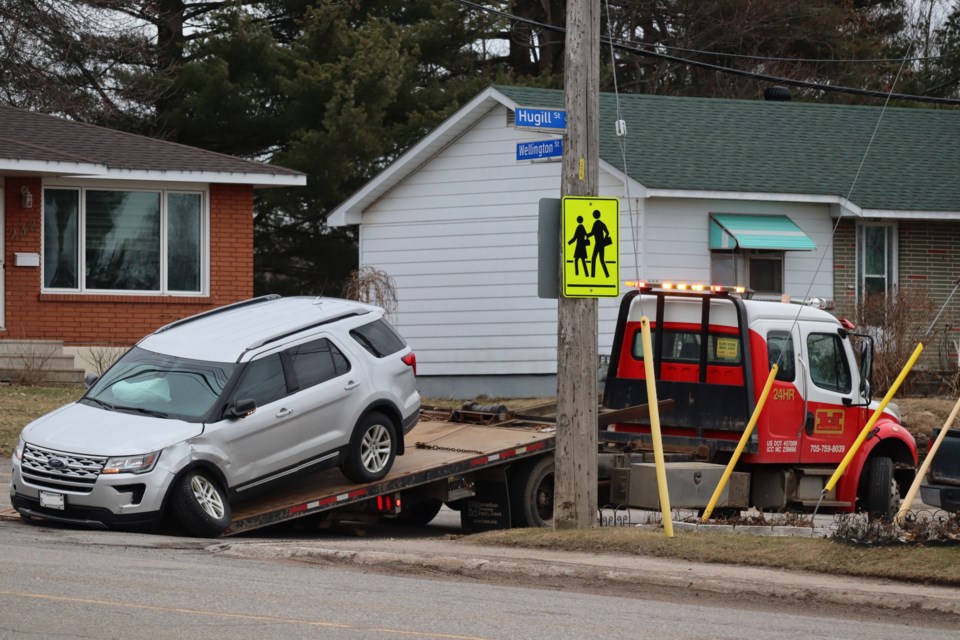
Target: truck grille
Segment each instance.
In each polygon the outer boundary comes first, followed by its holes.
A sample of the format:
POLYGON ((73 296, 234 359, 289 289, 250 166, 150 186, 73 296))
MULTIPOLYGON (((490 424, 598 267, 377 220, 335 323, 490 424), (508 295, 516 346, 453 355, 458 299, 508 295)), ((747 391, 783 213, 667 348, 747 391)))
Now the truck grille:
POLYGON ((50 450, 26 444, 21 463, 21 474, 24 480, 35 486, 71 492, 90 493, 108 457, 80 455, 50 450))

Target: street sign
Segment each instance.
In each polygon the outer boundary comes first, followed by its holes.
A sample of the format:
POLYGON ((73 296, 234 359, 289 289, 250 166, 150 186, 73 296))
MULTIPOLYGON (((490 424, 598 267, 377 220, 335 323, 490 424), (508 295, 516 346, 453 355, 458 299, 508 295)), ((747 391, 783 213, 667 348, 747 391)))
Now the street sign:
POLYGON ((566 130, 566 112, 562 110, 556 110, 529 108, 521 108, 517 107, 514 113, 514 121, 516 129, 524 129, 540 131, 562 132, 566 130))
POLYGON ((588 298, 601 297, 615 297, 619 295, 619 200, 615 198, 606 198, 583 196, 567 196, 562 199, 563 276, 563 296, 568 297, 588 298))
POLYGON ((516 161, 529 161, 545 159, 562 158, 563 149, 562 144, 562 139, 556 139, 531 142, 517 143, 516 148, 516 161))

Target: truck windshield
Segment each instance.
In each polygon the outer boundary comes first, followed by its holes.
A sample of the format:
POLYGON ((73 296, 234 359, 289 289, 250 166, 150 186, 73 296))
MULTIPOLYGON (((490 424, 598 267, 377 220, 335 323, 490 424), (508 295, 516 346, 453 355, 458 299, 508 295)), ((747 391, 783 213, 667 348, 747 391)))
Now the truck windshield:
POLYGON ((169 356, 134 347, 119 360, 90 388, 80 401, 113 410, 137 412, 158 417, 166 417, 199 422, 211 410, 237 366, 233 363, 210 362, 169 356))

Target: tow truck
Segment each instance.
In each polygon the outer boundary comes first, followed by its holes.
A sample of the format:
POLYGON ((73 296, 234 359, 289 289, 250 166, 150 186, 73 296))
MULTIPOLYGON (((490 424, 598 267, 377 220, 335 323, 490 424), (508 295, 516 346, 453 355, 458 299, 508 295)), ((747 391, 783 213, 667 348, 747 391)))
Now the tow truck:
MULTIPOLYGON (((641 283, 622 298, 598 420, 599 497, 601 505, 656 509, 659 505, 653 462, 644 357, 652 357, 671 507, 704 509, 752 414, 773 363, 779 369, 756 428, 718 504, 721 512, 735 510, 849 512, 861 510, 878 517, 892 517, 916 470, 917 452, 913 436, 900 424, 896 408, 889 405, 833 490, 824 494, 824 487, 878 404, 871 399, 872 338, 855 332, 852 324, 814 306, 753 300, 736 287, 641 283), (653 353, 642 353, 641 317, 650 319, 653 353)), ((501 407, 427 413, 410 436, 414 444, 382 482, 350 486, 329 472, 284 493, 237 505, 228 535, 316 513, 320 521, 389 517, 420 523, 430 521, 444 503, 459 510, 465 530, 549 525, 552 519, 555 430, 554 404, 513 412, 501 407)))
MULTIPOLYGON (((652 358, 657 398, 673 401, 673 409, 661 418, 671 506, 704 509, 751 416, 773 364, 779 367, 769 397, 724 495, 726 508, 756 508, 762 511, 795 511, 850 512, 859 509, 879 517, 892 517, 915 472, 917 453, 914 438, 900 423, 895 406, 886 408, 833 491, 824 494, 825 485, 878 405, 871 400, 872 337, 855 333, 853 324, 814 306, 747 299, 740 288, 669 283, 640 284, 622 298, 602 404, 611 409, 647 403, 644 358, 652 358), (642 353, 641 317, 650 319, 653 354, 642 353), (858 362, 853 340, 860 344, 858 362)), ((646 454, 631 454, 612 466, 611 491, 613 500, 641 507, 656 507, 657 493, 646 454)), ((650 421, 617 423, 600 434, 601 443, 642 451, 650 446, 650 421)))

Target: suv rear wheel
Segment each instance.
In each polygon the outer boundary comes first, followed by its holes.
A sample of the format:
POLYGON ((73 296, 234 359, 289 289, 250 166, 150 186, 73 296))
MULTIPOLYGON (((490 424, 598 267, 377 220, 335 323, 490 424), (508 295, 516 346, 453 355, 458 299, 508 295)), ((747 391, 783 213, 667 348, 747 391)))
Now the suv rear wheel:
POLYGON ((347 455, 340 468, 347 478, 358 483, 369 482, 381 479, 388 473, 395 459, 397 447, 396 428, 390 419, 382 414, 375 412, 364 417, 354 430, 347 455))

